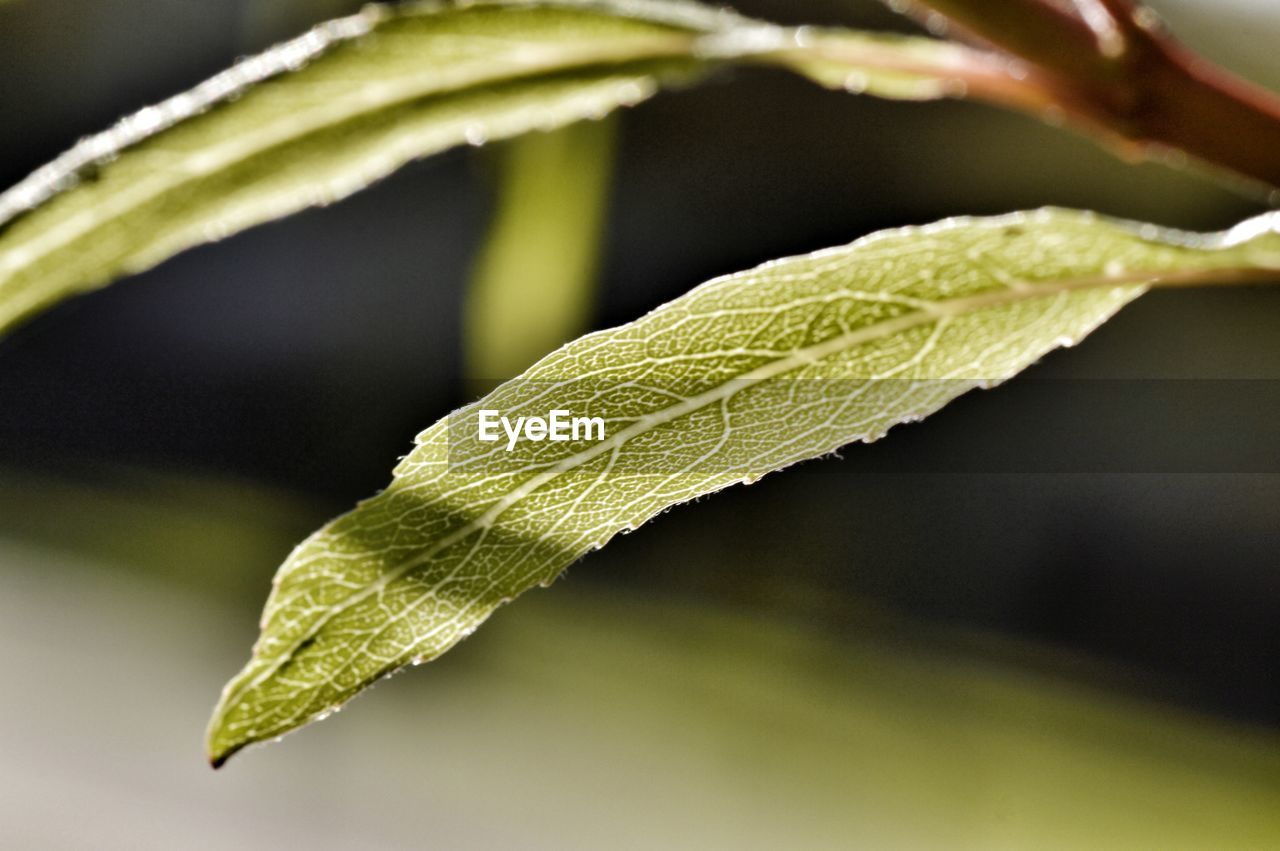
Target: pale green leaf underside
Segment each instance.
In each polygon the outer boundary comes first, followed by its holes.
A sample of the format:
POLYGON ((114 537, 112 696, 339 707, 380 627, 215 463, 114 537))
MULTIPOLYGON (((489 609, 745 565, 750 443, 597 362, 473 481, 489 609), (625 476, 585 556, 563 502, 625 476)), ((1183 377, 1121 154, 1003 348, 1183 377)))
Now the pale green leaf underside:
MULTIPOLYGON (((414 3, 393 7, 371 6, 359 15, 328 23, 94 136, 0 196, 0 331, 47 305, 131 273, 142 271, 193 245, 222 238, 256 224, 345 197, 410 161, 467 142, 474 144, 560 126, 643 101, 664 84, 686 81, 726 61, 759 61, 793 67, 827 85, 840 83, 831 60, 810 55, 797 45, 797 32, 671 0, 484 0, 470 4, 414 3)), ((821 46, 841 43, 843 68, 867 82, 866 90, 896 97, 932 97, 942 93, 935 79, 894 69, 859 71, 858 57, 865 53, 880 63, 902 51, 904 64, 917 64, 923 51, 944 61, 952 49, 936 42, 835 32, 822 34, 821 46)))
POLYGON ((521 376, 422 433, 387 490, 320 530, 294 551, 279 572, 252 659, 226 689, 209 728, 208 752, 216 764, 246 744, 282 734, 330 711, 371 683, 408 663, 435 658, 477 628, 499 605, 535 585, 551 583, 571 562, 669 507, 861 440, 875 440, 894 424, 926 416, 963 392, 1007 379, 1052 349, 1076 341, 1153 284, 1171 285, 1275 278, 1280 267, 1280 220, 1255 220, 1224 236, 1198 237, 1133 226, 1069 211, 1044 211, 992 219, 967 219, 882 233, 836 249, 780 261, 708 283, 630 324, 584 337, 547 356, 521 376), (472 439, 480 407, 514 416, 563 408, 609 421, 604 442, 519 443, 513 451, 472 439))

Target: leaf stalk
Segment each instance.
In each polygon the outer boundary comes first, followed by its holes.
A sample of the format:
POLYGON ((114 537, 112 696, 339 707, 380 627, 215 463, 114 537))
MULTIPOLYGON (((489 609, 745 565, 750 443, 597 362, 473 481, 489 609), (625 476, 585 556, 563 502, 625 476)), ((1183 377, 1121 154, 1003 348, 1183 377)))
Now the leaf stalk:
POLYGON ((1089 132, 1107 137, 1129 159, 1191 157, 1271 191, 1273 201, 1280 197, 1280 96, 1234 75, 1203 58, 1175 40, 1152 10, 1125 0, 1082 0, 1070 5, 1045 0, 1007 0, 994 4, 980 0, 919 0, 904 9, 936 31, 950 27, 969 40, 981 43, 992 53, 1025 62, 1036 71, 1020 81, 1021 87, 1038 90, 1035 95, 1010 91, 1020 86, 980 90, 987 98, 1017 107, 1044 101, 1058 107, 1062 118, 1089 132))

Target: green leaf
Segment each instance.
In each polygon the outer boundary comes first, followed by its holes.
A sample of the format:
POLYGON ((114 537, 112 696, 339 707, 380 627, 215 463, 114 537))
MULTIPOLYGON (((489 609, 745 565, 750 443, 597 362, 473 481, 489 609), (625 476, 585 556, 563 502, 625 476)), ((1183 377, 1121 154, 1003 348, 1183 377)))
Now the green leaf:
POLYGON ((923 97, 943 94, 936 79, 956 73, 957 48, 931 41, 785 29, 676 0, 482 0, 466 3, 431 2, 369 7, 359 15, 333 21, 233 68, 186 93, 132 115, 104 133, 90 137, 0 197, 0 331, 56 301, 150 267, 189 247, 228 236, 248 227, 345 197, 410 161, 467 142, 475 144, 558 127, 643 101, 662 85, 688 81, 722 63, 745 61, 782 65, 834 86, 857 75, 858 88, 891 96, 923 97))
POLYGON ((407 664, 435 658, 477 628, 497 607, 536 584, 548 585, 573 561, 676 504, 882 434, 895 424, 924 417, 971 388, 996 385, 1056 347, 1074 343, 1152 285, 1174 286, 1280 279, 1280 214, 1247 222, 1228 234, 1202 237, 1130 225, 1075 212, 1047 210, 992 219, 962 219, 875 234, 848 246, 772 263, 708 283, 630 324, 584 337, 551 354, 517 378, 423 432, 387 490, 321 529, 294 551, 278 573, 251 661, 225 689, 208 731, 208 753, 216 766, 244 745, 279 735, 328 713, 370 684, 407 664), (546 414, 555 407, 607 422, 604 441, 489 443, 476 440, 478 411, 490 408, 508 416, 546 414))
POLYGON ((587 330, 613 164, 615 121, 583 122, 551 133, 529 135, 506 143, 501 151, 498 211, 468 289, 463 333, 467 377, 485 390, 518 373, 535 359, 587 330))
POLYGON ((372 7, 359 15, 334 21, 234 68, 190 92, 132 116, 104 134, 87 140, 54 164, 0 198, 0 222, 12 220, 0 235, 0 328, 67 295, 149 267, 186 248, 310 206, 340 199, 416 158, 467 142, 479 143, 596 116, 648 97, 661 81, 683 78, 691 69, 694 23, 712 29, 719 19, 713 15, 655 14, 645 18, 602 13, 589 6, 415 4, 399 9, 372 7))

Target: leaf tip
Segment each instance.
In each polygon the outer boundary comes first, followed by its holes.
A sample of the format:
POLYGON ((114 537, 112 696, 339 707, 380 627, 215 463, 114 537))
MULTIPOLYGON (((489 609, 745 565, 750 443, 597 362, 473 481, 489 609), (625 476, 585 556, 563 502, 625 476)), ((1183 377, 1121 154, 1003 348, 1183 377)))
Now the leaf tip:
POLYGON ((232 756, 244 747, 247 742, 236 741, 227 736, 225 728, 221 723, 224 708, 220 705, 216 710, 210 724, 206 737, 205 749, 206 757, 212 769, 217 770, 223 767, 232 756))
POLYGON ((204 748, 206 757, 211 767, 215 770, 220 769, 231 757, 256 740, 254 736, 245 734, 243 726, 238 726, 232 721, 237 709, 243 709, 243 703, 232 699, 232 686, 241 679, 238 677, 227 685, 213 711, 206 730, 204 748))

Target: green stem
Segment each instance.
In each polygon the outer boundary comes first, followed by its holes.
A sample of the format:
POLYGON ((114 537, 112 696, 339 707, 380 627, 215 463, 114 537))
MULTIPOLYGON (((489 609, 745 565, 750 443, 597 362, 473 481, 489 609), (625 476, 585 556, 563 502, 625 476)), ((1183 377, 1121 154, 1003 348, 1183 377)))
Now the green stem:
POLYGON ((473 390, 485 390, 516 374, 543 355, 582 333, 589 323, 611 179, 616 130, 615 118, 583 122, 548 133, 534 133, 505 143, 500 152, 497 212, 472 276, 466 299, 464 322, 464 370, 473 390))

